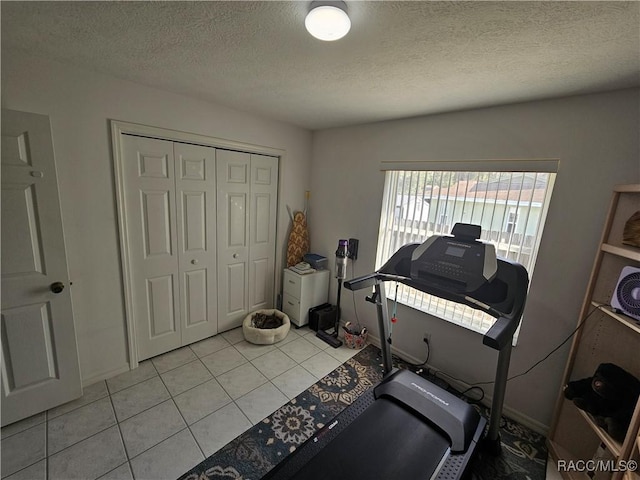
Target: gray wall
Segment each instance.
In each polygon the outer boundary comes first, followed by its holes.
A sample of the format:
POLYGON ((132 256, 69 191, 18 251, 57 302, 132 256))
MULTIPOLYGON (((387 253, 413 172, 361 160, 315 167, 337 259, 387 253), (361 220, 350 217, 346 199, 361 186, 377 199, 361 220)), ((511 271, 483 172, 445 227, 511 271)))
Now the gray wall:
MULTIPOLYGON (((286 151, 281 168, 281 192, 278 215, 278 245, 284 244, 289 222, 286 205, 302 210, 310 169, 311 133, 306 130, 172 93, 158 90, 38 58, 12 57, 3 53, 2 64, 2 107, 50 115, 59 182, 63 222, 70 275, 73 282, 72 296, 82 375, 85 384, 128 368, 126 335, 111 142, 108 120, 115 119, 281 149, 286 151)), ((277 264, 281 262, 280 250, 277 264)))
MULTIPOLYGON (((332 266, 338 238, 360 238, 359 259, 348 267, 356 276, 370 272, 374 267, 384 176, 379 167, 379 161, 397 161, 556 158, 560 164, 518 344, 513 353, 510 374, 520 373, 557 346, 575 327, 614 184, 640 182, 639 126, 639 90, 633 89, 595 95, 582 96, 325 130, 314 133, 312 162, 310 222, 312 251, 329 256, 332 266)), ((493 380, 496 351, 483 347, 480 335, 405 307, 398 306, 399 321, 394 328, 394 346, 418 359, 424 359, 426 351, 422 338, 425 331, 431 332, 431 365, 470 383, 493 380)), ((570 342, 528 375, 509 382, 506 405, 530 418, 542 428, 549 425, 570 342)), ((355 292, 355 303, 360 320, 374 329, 375 311, 373 305, 364 301, 365 292, 355 292)), ((342 304, 344 320, 355 320, 353 293, 343 290, 342 304)), ((334 280, 330 295, 335 303, 336 284, 334 280)))

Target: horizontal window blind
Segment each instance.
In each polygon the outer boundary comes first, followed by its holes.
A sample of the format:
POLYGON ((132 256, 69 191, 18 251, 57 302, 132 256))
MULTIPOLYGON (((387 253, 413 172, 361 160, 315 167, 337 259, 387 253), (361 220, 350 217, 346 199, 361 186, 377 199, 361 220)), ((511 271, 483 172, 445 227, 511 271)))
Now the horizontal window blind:
MULTIPOLYGON (((482 229, 481 240, 494 244, 497 255, 523 264, 531 276, 533 270, 556 173, 541 170, 557 168, 557 161, 542 161, 543 165, 529 171, 488 171, 483 170, 465 171, 439 170, 387 170, 385 174, 385 188, 380 223, 376 267, 380 267, 402 246, 409 243, 421 243, 430 236, 449 234, 455 223, 468 223, 480 225, 482 229)), ((496 320, 492 317, 472 308, 429 295, 404 285, 400 285, 397 293, 398 301, 404 304, 483 334, 487 332, 496 320)), ((526 164, 531 168, 533 160, 526 164)))

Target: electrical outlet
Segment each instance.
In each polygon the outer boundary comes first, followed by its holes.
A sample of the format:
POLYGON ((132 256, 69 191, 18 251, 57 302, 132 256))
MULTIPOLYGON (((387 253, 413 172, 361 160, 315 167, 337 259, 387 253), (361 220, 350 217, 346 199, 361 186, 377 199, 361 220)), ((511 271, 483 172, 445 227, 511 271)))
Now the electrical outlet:
POLYGON ((431 340, 431 334, 427 332, 425 332, 423 337, 423 341, 426 343, 430 344, 431 340))

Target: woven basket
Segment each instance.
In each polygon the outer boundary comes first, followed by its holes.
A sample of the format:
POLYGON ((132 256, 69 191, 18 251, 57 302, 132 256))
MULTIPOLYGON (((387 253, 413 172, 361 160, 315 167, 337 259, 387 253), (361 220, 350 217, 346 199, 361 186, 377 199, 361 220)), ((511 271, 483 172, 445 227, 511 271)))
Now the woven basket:
POLYGON ((368 332, 365 331, 363 334, 353 334, 345 331, 344 336, 345 344, 348 348, 355 349, 362 349, 366 344, 368 332))
POLYGON ((621 243, 628 245, 636 247, 640 247, 640 211, 638 211, 629 218, 625 224, 623 231, 623 242, 621 243))

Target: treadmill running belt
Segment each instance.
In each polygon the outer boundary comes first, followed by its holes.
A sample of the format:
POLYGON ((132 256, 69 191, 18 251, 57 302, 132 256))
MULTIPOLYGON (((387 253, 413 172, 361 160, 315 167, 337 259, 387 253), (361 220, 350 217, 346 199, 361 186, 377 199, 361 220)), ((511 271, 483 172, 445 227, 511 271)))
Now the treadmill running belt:
POLYGON ((398 404, 385 398, 378 398, 334 439, 330 442, 314 457, 299 470, 293 478, 308 480, 354 480, 361 479, 426 480, 432 478, 443 458, 449 452, 449 440, 430 425, 398 404))

